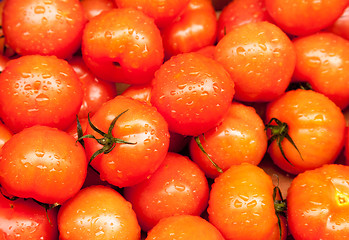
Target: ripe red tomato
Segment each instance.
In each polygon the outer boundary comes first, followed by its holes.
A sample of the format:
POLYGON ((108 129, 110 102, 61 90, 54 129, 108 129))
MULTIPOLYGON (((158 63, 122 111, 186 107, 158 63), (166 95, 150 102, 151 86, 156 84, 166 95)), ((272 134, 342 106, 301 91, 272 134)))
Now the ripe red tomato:
POLYGON ((211 224, 205 220, 197 216, 185 215, 174 216, 165 218, 160 221, 148 234, 146 240, 177 240, 175 239, 188 240, 196 239, 205 240, 224 240, 222 234, 211 224))
POLYGON ((162 30, 162 35, 165 53, 166 58, 182 53, 195 51, 206 46, 212 45, 216 42, 217 23, 216 14, 210 0, 191 0, 183 13, 173 22, 164 28, 162 30))
POLYGON ((0 158, 0 183, 5 190, 11 195, 23 198, 33 198, 43 203, 53 204, 57 203, 60 204, 76 194, 80 189, 85 179, 87 166, 85 153, 80 144, 75 143, 75 139, 65 132, 52 128, 38 125, 26 129, 14 135, 6 142, 2 148, 0 158))
POLYGON ((83 99, 80 110, 78 114, 79 118, 87 118, 88 114, 91 116, 98 110, 103 103, 115 97, 117 94, 115 83, 107 82, 99 79, 95 77, 87 67, 81 57, 75 57, 68 62, 73 68, 79 78, 79 79, 82 84, 83 95, 83 99))
POLYGON ((1 118, 11 131, 18 132, 27 127, 33 126, 39 124, 64 129, 68 128, 73 122, 81 106, 83 94, 80 81, 73 69, 65 60, 59 59, 53 56, 28 55, 10 61, 4 70, 0 75, 0 114, 1 118))
POLYGON ((288 192, 287 200, 288 210, 287 209, 289 231, 290 230, 295 239, 301 239, 305 240, 309 239, 349 239, 349 229, 348 225, 349 219, 349 166, 329 164, 314 170, 309 170, 300 174, 293 180, 288 192))
POLYGON ((100 14, 101 12, 110 10, 117 7, 114 1, 115 0, 80 0, 80 2, 81 4, 87 19, 89 20, 94 17, 100 14))
POLYGON ((32 200, 30 199, 18 199, 14 201, 10 201, 0 194, 0 239, 9 240, 36 240, 40 239, 47 240, 58 240, 57 219, 57 208, 51 209, 46 212, 44 208, 32 200))
POLYGON ((290 82, 294 70, 296 59, 295 51, 292 43, 285 33, 278 27, 268 22, 253 22, 234 28, 224 37, 219 41, 216 47, 215 59, 223 65, 230 74, 235 84, 236 93, 235 98, 237 100, 251 102, 267 102, 275 99, 284 93, 290 82))
POLYGON ((272 22, 272 20, 265 8, 265 0, 235 0, 230 2, 227 6, 225 6, 219 16, 217 29, 218 35, 218 41, 222 38, 235 27, 248 23, 252 22, 256 22, 267 21, 272 22))
POLYGON ((122 240, 140 240, 140 229, 134 212, 130 203, 125 200, 119 193, 109 187, 101 186, 92 186, 82 190, 60 208, 58 215, 58 226, 60 234, 60 240, 65 240, 69 239, 80 240, 92 239, 97 240, 115 239, 116 238, 122 240))
POLYGON ((274 187, 271 178, 260 168, 252 164, 244 163, 239 165, 234 165, 218 177, 216 178, 211 190, 208 209, 209 221, 221 232, 225 239, 234 240, 259 240, 270 239, 276 229, 278 229, 278 221, 274 207, 273 191, 274 187))
POLYGON ((298 81, 304 81, 309 82, 314 90, 327 96, 341 108, 343 109, 349 105, 349 41, 331 33, 318 33, 298 38, 294 40, 294 44, 297 57, 294 78, 298 81))
MULTIPOLYGON (((306 170, 317 168, 325 164, 333 163, 341 151, 343 147, 345 132, 345 119, 341 109, 324 95, 310 90, 296 90, 288 92, 278 99, 267 106, 266 118, 266 122, 270 122, 271 119, 275 118, 287 124, 287 128, 283 123, 275 132, 280 131, 279 136, 284 136, 283 141, 281 138, 281 146, 284 153, 284 157, 280 149, 277 139, 269 145, 268 152, 276 165, 287 172, 297 174, 306 170), (288 134, 295 144, 296 148, 292 144, 286 137, 285 132, 288 132, 288 134)), ((276 124, 273 121, 272 125, 276 124)))
POLYGON ((214 127, 219 123, 231 104, 234 94, 234 83, 225 69, 217 62, 198 53, 185 53, 176 56, 164 63, 156 73, 152 85, 151 102, 165 118, 169 125, 169 130, 184 135, 190 135, 195 136, 203 133, 214 127))
POLYGON ((54 55, 60 58, 68 58, 77 51, 80 45, 84 26, 86 21, 82 7, 79 0, 72 0, 68 1, 56 0, 45 1, 39 0, 7 0, 5 4, 3 12, 3 22, 2 26, 6 40, 9 46, 21 55, 39 54, 42 55, 54 55))
MULTIPOLYGON (((153 173, 160 166, 166 155, 169 143, 169 135, 167 123, 154 107, 136 100, 122 96, 117 97, 103 104, 91 119, 91 122, 99 129, 105 133, 108 133, 112 121, 121 114, 114 127, 111 131, 113 137, 129 142, 132 144, 116 143, 109 153, 96 156, 90 164, 100 173, 101 179, 106 181, 115 186, 122 187, 134 185, 144 180, 153 173)), ((85 150, 89 160, 96 151, 100 150, 103 146, 93 139, 85 139, 85 150)), ((91 134, 99 138, 102 136, 89 126, 87 127, 86 134, 91 134)), ((112 141, 109 137, 105 141, 112 141)))
POLYGON ((84 61, 93 73, 98 77, 104 80, 132 84, 143 84, 150 81, 153 77, 155 71, 159 68, 163 61, 164 55, 161 35, 159 30, 154 23, 152 19, 139 10, 126 8, 121 8, 103 12, 89 21, 86 25, 83 36, 82 46, 82 50, 84 61))
POLYGON ((344 10, 348 6, 349 0, 316 0, 318 1, 310 0, 265 0, 266 8, 270 15, 279 27, 289 34, 298 35, 306 35, 314 33, 331 25, 336 19, 340 17, 344 10))
MULTIPOLYGON (((246 162, 256 165, 261 161, 267 149, 267 137, 264 129, 264 125, 263 121, 252 107, 249 107, 239 103, 234 102, 230 107, 221 124, 199 136, 199 139, 206 153, 210 156, 211 160, 219 166, 223 171, 227 170, 230 166, 239 164, 246 162)), ((198 164, 208 177, 215 178, 220 174, 208 158, 200 149, 195 139, 193 138, 190 143, 189 147, 192 160, 198 164)))
POLYGON ((175 215, 182 215, 186 214, 199 216, 203 212, 207 206, 209 191, 208 184, 204 174, 197 165, 184 156, 174 153, 168 153, 165 159, 156 172, 148 179, 136 185, 124 189, 124 195, 127 200, 130 201, 136 214, 141 227, 144 231, 148 231, 156 225, 161 219, 175 215))
POLYGON ((156 25, 160 28, 164 27, 171 23, 176 17, 182 13, 189 2, 189 0, 165 0, 167 1, 159 0, 135 0, 131 1, 127 0, 115 0, 118 7, 123 8, 127 8, 131 7, 143 11, 147 15, 154 19, 156 25))

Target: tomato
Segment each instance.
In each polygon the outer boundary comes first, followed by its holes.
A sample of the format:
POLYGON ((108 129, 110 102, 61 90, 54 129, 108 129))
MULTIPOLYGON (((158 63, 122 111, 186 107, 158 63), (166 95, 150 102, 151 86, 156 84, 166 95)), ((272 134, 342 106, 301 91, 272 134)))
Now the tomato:
POLYGON ((279 27, 289 34, 298 35, 306 35, 314 33, 331 25, 336 19, 340 17, 349 2, 348 0, 316 0, 318 1, 310 0, 265 0, 266 8, 270 15, 279 27))
POLYGON ((33 198, 43 203, 53 204, 57 203, 60 204, 67 200, 79 191, 85 179, 87 166, 85 153, 82 147, 77 143, 75 143, 75 139, 68 134, 58 129, 38 125, 26 129, 12 136, 3 146, 0 157, 0 185, 10 194, 18 197, 27 198, 33 198))
POLYGON ((304 240, 309 239, 349 239, 349 226, 348 228, 349 217, 348 213, 349 209, 349 166, 329 164, 314 170, 309 170, 296 176, 289 189, 287 198, 288 208, 288 223, 290 231, 295 238, 304 240))
POLYGON ((164 55, 161 35, 159 30, 154 23, 152 19, 139 10, 125 8, 120 9, 115 9, 103 12, 89 21, 86 25, 83 36, 82 45, 82 52, 84 60, 87 65, 94 74, 101 79, 116 82, 121 82, 131 84, 144 84, 150 81, 153 77, 155 71, 159 68, 163 61, 164 55))
POLYGON ((188 240, 194 239, 209 240, 224 240, 224 239, 220 232, 211 224, 205 220, 197 216, 185 215, 174 216, 165 218, 160 221, 148 234, 146 240, 173 240, 177 239, 188 240))
POLYGON ((271 178, 260 168, 254 165, 247 163, 243 163, 239 165, 234 165, 218 177, 216 178, 211 190, 208 209, 209 221, 221 232, 225 239, 230 240, 236 239, 241 240, 254 239, 252 240, 263 239, 270 239, 269 237, 274 234, 275 229, 278 229, 278 220, 274 208, 273 191, 274 187, 271 178))
POLYGON ((60 58, 68 58, 77 51, 80 46, 83 30, 86 20, 79 0, 73 0, 69 1, 57 0, 44 1, 40 0, 7 0, 5 4, 3 12, 3 29, 6 40, 9 46, 15 50, 18 54, 23 55, 37 54, 44 55, 54 55, 60 58))
POLYGON ((131 7, 142 11, 149 16, 153 18, 156 24, 160 28, 166 26, 172 22, 177 16, 183 12, 185 8, 188 4, 189 0, 165 0, 167 1, 159 0, 135 0, 131 1, 127 0, 115 0, 118 7, 123 8, 127 8, 131 7))
POLYGON ((285 137, 281 142, 281 148, 283 149, 284 157, 277 142, 277 139, 270 144, 268 151, 275 164, 285 171, 293 174, 297 174, 306 170, 317 168, 325 164, 333 163, 341 151, 343 147, 345 132, 345 120, 340 108, 336 105, 324 95, 310 90, 294 90, 288 92, 278 99, 267 106, 266 119, 266 123, 275 118, 288 125, 282 127, 280 134, 284 136, 285 129, 288 128, 288 134, 293 141, 295 146, 285 137))
POLYGON ((7 127, 7 126, 0 122, 0 150, 6 141, 7 142, 12 136, 12 133, 11 132, 7 127))
POLYGON ((10 201, 0 194, 0 238, 8 240, 36 240, 40 239, 45 240, 54 240, 58 239, 57 220, 57 208, 51 209, 46 212, 44 208, 32 200, 30 199, 18 199, 14 201, 10 201))
POLYGON ((81 5, 83 9, 88 20, 100 14, 101 12, 110 10, 117 7, 114 1, 115 0, 80 0, 81 5))
POLYGON ((91 116, 96 112, 103 103, 113 98, 117 95, 116 87, 114 83, 104 81, 97 78, 92 74, 85 64, 81 57, 75 57, 69 61, 69 63, 77 74, 82 84, 82 89, 84 94, 83 99, 80 110, 78 114, 79 118, 87 118, 88 114, 91 116))
POLYGON ((136 185, 125 188, 124 193, 125 198, 130 201, 136 213, 140 225, 144 231, 148 231, 156 225, 159 220, 169 216, 186 214, 199 216, 203 212, 207 206, 209 191, 208 184, 204 174, 197 165, 184 156, 174 153, 168 153, 158 170, 148 179, 136 185))
POLYGON ((83 94, 80 81, 73 69, 65 60, 59 59, 53 56, 28 55, 10 61, 0 76, 0 114, 2 119, 12 132, 18 132, 27 127, 33 126, 39 124, 64 129, 68 128, 73 122, 81 106, 83 94))
POLYGON ((203 47, 213 45, 216 40, 217 23, 216 14, 210 0, 190 0, 189 4, 182 15, 169 25, 162 29, 162 36, 166 58, 182 53, 195 51, 203 47))
POLYGON ((218 23, 218 41, 222 38, 235 27, 248 23, 252 22, 256 22, 267 21, 272 22, 272 20, 265 8, 265 0, 235 0, 230 2, 227 6, 225 6, 219 16, 218 23))
POLYGON ((176 56, 164 63, 156 73, 154 80, 152 82, 151 102, 165 118, 169 125, 169 130, 184 135, 190 135, 195 136, 206 132, 220 122, 230 105, 234 95, 234 83, 225 69, 217 62, 198 53, 185 53, 176 56))
POLYGON ((116 238, 120 240, 140 240, 140 228, 137 222, 136 215, 132 209, 131 204, 124 199, 119 193, 109 187, 101 186, 92 186, 82 190, 60 208, 58 215, 58 226, 60 234, 60 240, 72 239, 77 240, 91 239, 98 240, 114 239, 116 238))
MULTIPOLYGON (((122 96, 117 97, 104 103, 91 119, 92 124, 102 131, 108 133, 112 121, 120 115, 111 131, 113 137, 129 143, 115 143, 114 148, 110 148, 111 151, 97 156, 92 160, 91 164, 100 174, 101 179, 106 181, 113 185, 120 187, 124 187, 134 185, 144 180, 153 173, 160 166, 166 155, 169 143, 169 135, 167 123, 155 108, 139 101, 122 96)), ((85 150, 90 160, 94 153, 104 146, 93 139, 85 139, 85 150)), ((99 138, 102 136, 89 126, 86 131, 86 135, 91 134, 99 138)), ((108 136, 105 141, 111 141, 108 136)))
POLYGON ((275 25, 267 22, 258 22, 256 23, 249 23, 235 28, 219 41, 216 47, 215 55, 215 59, 223 65, 230 74, 235 84, 236 93, 235 100, 250 102, 267 102, 275 99, 284 93, 290 82, 294 70, 296 58, 295 50, 291 41, 282 30, 275 25))
POLYGON ((328 97, 342 109, 349 105, 349 41, 331 33, 318 33, 293 40, 297 56, 295 71, 293 76, 299 81, 304 81, 309 82, 314 90, 322 93, 328 97))
MULTIPOLYGON (((262 159, 267 149, 267 137, 264 129, 264 125, 263 121, 252 107, 249 107, 239 103, 234 102, 230 107, 227 114, 224 118, 221 124, 199 136, 199 140, 205 151, 210 157, 212 161, 216 163, 223 171, 227 170, 230 166, 240 164, 246 161, 257 166, 262 159)), ((220 174, 204 153, 200 149, 195 139, 192 139, 190 143, 190 155, 193 161, 197 163, 209 178, 215 178, 220 174)))

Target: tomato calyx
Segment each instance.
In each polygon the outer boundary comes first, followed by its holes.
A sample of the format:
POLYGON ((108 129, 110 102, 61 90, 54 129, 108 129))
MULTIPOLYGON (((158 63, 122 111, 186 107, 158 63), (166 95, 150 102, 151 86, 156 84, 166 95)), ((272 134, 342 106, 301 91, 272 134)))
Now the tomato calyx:
POLYGON ((294 166, 288 159, 285 154, 281 144, 284 139, 286 138, 298 152, 302 160, 303 160, 302 156, 299 150, 294 142, 288 133, 289 128, 287 123, 285 122, 281 122, 279 119, 275 118, 271 118, 271 120, 265 126, 265 131, 269 129, 271 130, 271 136, 268 141, 269 141, 269 144, 275 140, 280 150, 282 155, 285 159, 290 165, 294 166), (277 125, 272 124, 274 121, 277 125))
MULTIPOLYGON (((200 138, 199 140, 199 136, 195 136, 197 137, 194 137, 195 141, 197 144, 199 148, 209 160, 215 168, 219 173, 223 173, 222 167, 221 169, 211 158, 205 150, 201 143, 200 138)), ((205 140, 204 134, 202 134, 202 135, 205 140)))
POLYGON ((282 229, 280 215, 286 217, 285 211, 286 213, 287 209, 287 204, 285 199, 283 199, 281 191, 279 187, 277 186, 275 186, 273 190, 273 197, 275 213, 277 217, 278 223, 279 232, 280 236, 280 240, 282 239, 282 229), (278 195, 280 199, 277 198, 278 195))
MULTIPOLYGON (((129 110, 127 109, 114 118, 110 125, 107 133, 104 132, 99 129, 91 122, 89 114, 88 115, 88 122, 92 129, 96 132, 103 136, 102 138, 96 138, 94 135, 90 134, 82 136, 79 136, 77 141, 81 141, 86 138, 91 138, 96 140, 99 144, 103 145, 103 147, 94 153, 91 157, 89 161, 89 164, 91 164, 92 160, 100 154, 107 154, 109 153, 115 148, 116 144, 131 144, 133 145, 138 143, 128 142, 127 141, 117 138, 116 138, 112 135, 112 131, 114 127, 117 120, 124 114, 129 110)), ((82 129, 78 130, 78 134, 80 133, 81 135, 82 129)), ((80 127, 81 129, 81 124, 80 127)))

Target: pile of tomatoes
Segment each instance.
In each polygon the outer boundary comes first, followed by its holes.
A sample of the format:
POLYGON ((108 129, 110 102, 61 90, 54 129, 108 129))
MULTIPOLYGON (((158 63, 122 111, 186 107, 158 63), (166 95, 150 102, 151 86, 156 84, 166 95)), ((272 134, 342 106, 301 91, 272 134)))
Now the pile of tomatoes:
POLYGON ((0 66, 0 239, 71 240, 85 239, 154 240, 196 239, 205 240, 349 239, 349 142, 347 135, 349 96, 349 0, 236 0, 230 1, 186 0, 4 0, 0 2, 1 19, 0 66))

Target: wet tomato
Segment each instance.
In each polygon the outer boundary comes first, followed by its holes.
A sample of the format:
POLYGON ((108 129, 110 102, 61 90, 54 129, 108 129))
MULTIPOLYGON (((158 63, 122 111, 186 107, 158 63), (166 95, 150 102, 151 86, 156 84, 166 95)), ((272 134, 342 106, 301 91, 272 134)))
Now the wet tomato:
POLYGON ((18 132, 27 127, 33 126, 38 124, 63 129, 68 128, 73 122, 81 106, 83 95, 81 84, 76 74, 73 69, 66 61, 53 56, 27 55, 10 61, 0 76, 0 114, 1 118, 11 131, 18 132))
POLYGON ((60 209, 58 215, 58 226, 60 234, 60 240, 74 239, 79 240, 92 239, 96 240, 115 239, 115 237, 120 240, 140 240, 140 228, 137 221, 135 213, 132 209, 131 204, 124 199, 118 192, 108 187, 95 185, 84 189, 63 205, 60 209))
POLYGON ((26 129, 14 135, 6 142, 2 148, 0 158, 0 183, 5 190, 11 195, 23 198, 33 198, 43 203, 54 204, 60 204, 67 200, 79 191, 86 177, 87 164, 85 152, 80 144, 76 143, 74 138, 68 134, 58 129, 38 125, 26 129))
POLYGON ((313 170, 309 170, 300 174, 293 180, 288 192, 287 200, 288 210, 288 224, 292 235, 297 239, 349 239, 349 229, 348 225, 349 219, 348 213, 349 209, 349 166, 329 164, 313 170))
POLYGON ((86 19, 80 3, 78 0, 65 1, 61 0, 50 1, 34 0, 7 0, 5 4, 3 12, 3 24, 2 26, 7 44, 19 54, 24 55, 36 54, 45 55, 54 55, 60 58, 67 58, 73 55, 79 49, 81 42, 83 29, 85 25, 86 19))
POLYGON ((122 96, 117 97, 105 103, 95 114, 91 119, 91 123, 97 128, 105 133, 111 133, 107 136, 101 136, 101 132, 93 128, 89 125, 86 131, 86 135, 93 135, 97 138, 105 137, 105 140, 97 142, 95 139, 85 138, 85 150, 89 160, 93 157, 91 164, 100 174, 102 180, 105 180, 115 186, 122 187, 134 185, 144 180, 152 174, 160 166, 166 155, 169 144, 169 137, 168 126, 165 120, 154 107, 136 100, 122 96), (104 147, 105 154, 93 155, 98 151, 104 147), (111 129, 110 126, 113 120, 116 120, 115 124, 111 129))
POLYGON ((214 60, 197 53, 184 53, 176 56, 164 63, 156 73, 154 80, 152 82, 151 102, 165 118, 169 125, 169 130, 184 135, 190 135, 195 136, 203 133, 214 127, 220 122, 230 105, 234 95, 234 83, 225 69, 219 63, 214 60))

